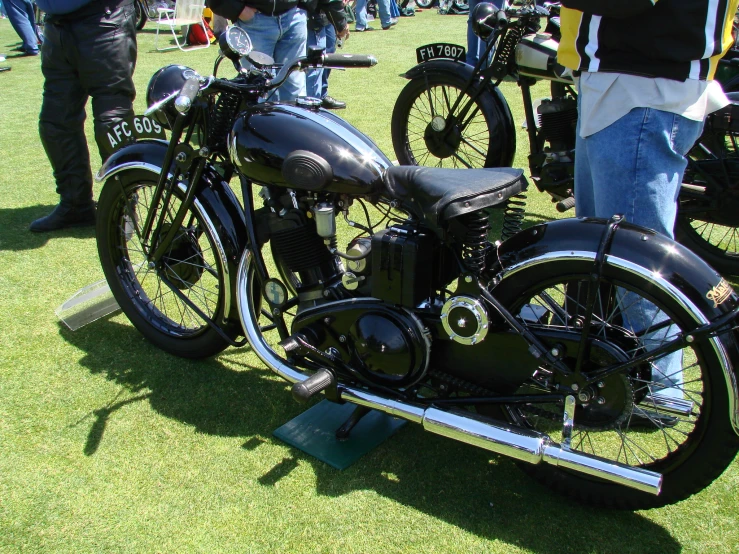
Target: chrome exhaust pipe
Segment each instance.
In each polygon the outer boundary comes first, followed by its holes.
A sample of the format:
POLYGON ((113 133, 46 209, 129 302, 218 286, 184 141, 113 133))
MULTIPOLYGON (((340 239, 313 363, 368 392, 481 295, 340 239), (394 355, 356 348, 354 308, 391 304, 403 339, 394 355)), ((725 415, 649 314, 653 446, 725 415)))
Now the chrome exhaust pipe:
MULTIPOLYGON (((663 478, 661 474, 600 458, 584 453, 571 450, 566 446, 555 443, 545 434, 480 417, 468 412, 456 411, 418 405, 387 398, 359 389, 339 385, 339 393, 341 400, 372 409, 422 425, 425 430, 531 464, 546 463, 588 475, 656 495, 660 492, 663 478)), ((263 362, 282 378, 293 384, 306 379, 310 376, 298 370, 276 354, 263 338, 254 316, 255 312, 249 280, 250 267, 254 256, 247 249, 240 263, 237 284, 238 309, 245 334, 253 350, 263 362)))

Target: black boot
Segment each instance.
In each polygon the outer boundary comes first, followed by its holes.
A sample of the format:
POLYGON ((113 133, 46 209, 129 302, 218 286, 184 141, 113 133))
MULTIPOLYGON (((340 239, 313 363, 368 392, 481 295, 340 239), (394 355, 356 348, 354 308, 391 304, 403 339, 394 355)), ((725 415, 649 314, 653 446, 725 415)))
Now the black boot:
POLYGON ((346 107, 346 103, 342 101, 337 100, 332 97, 327 95, 327 96, 323 97, 322 102, 322 107, 328 109, 343 109, 346 107))
POLYGON ((95 226, 96 208, 94 204, 84 208, 60 204, 48 215, 32 222, 29 228, 31 232, 48 232, 73 227, 95 226))

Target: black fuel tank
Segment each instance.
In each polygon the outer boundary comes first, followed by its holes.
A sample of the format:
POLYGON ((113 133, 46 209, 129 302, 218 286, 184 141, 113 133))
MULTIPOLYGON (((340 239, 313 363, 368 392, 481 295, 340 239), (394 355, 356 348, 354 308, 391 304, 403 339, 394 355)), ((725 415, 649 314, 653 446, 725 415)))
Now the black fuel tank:
POLYGON ((247 178, 259 184, 311 190, 361 195, 380 191, 381 176, 386 168, 392 165, 390 161, 369 138, 342 119, 324 109, 308 108, 291 103, 284 104, 262 103, 251 107, 239 115, 229 137, 229 153, 232 161, 247 178))

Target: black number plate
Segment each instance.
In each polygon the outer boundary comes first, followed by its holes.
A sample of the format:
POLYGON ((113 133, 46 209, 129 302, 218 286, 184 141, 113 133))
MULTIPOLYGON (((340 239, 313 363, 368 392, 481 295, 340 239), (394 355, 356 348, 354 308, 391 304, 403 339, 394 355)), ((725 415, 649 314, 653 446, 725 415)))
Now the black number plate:
POLYGON ((443 43, 436 43, 419 47, 416 51, 418 64, 420 63, 434 59, 450 59, 462 62, 464 62, 466 52, 464 47, 458 45, 443 43))
POLYGON ((98 144, 104 144, 110 154, 124 145, 143 139, 157 138, 166 140, 166 136, 164 128, 152 118, 141 115, 134 115, 109 125, 97 138, 98 144))

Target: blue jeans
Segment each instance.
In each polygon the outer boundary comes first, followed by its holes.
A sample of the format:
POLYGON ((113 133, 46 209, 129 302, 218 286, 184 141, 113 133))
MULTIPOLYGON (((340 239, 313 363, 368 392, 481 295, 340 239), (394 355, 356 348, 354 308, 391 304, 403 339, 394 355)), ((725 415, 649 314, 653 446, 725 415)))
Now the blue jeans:
MULTIPOLYGON (((367 0, 357 0, 354 10, 356 19, 355 26, 357 30, 364 30, 367 26, 367 0)), ((390 6, 390 0, 376 0, 382 28, 386 28, 389 27, 391 23, 390 6)))
MULTIPOLYGON (((467 27, 467 42, 466 63, 475 67, 487 47, 487 43, 483 41, 473 32, 471 22, 472 13, 475 6, 484 1, 486 1, 492 4, 498 9, 502 8, 503 0, 469 0, 469 15, 467 27)), ((494 51, 494 49, 492 49, 491 56, 494 51)))
POLYGON ((22 51, 28 54, 37 54, 39 50, 38 44, 40 39, 36 31, 34 4, 29 0, 3 0, 6 12, 11 25, 22 41, 22 51))
MULTIPOLYGON (((336 39, 335 28, 330 23, 318 30, 311 29, 309 24, 308 35, 308 46, 314 46, 324 48, 326 53, 334 53, 336 50, 336 39)), ((325 68, 311 70, 306 77, 306 81, 307 95, 316 98, 324 98, 328 92, 328 77, 331 69, 325 68)))
MULTIPOLYGON (((578 216, 609 218, 615 214, 623 214, 626 221, 650 228, 672 238, 677 208, 677 199, 686 163, 685 156, 702 132, 703 122, 694 121, 676 114, 648 108, 636 108, 608 127, 586 138, 580 138, 578 125, 576 141, 575 186, 576 210, 578 216)), ((625 327, 639 333, 653 327, 666 319, 666 315, 650 302, 620 288, 617 296, 625 327)), ((652 379, 656 384, 649 389, 664 396, 682 397, 682 356, 679 350, 652 363, 652 379)), ((675 325, 661 330, 645 333, 639 341, 648 352, 675 338, 679 330, 675 325)))
MULTIPOLYGON (((238 26, 246 30, 252 42, 254 50, 272 56, 277 64, 284 64, 298 57, 305 55, 307 40, 307 20, 305 10, 294 8, 278 16, 266 15, 258 12, 248 21, 237 21, 238 26)), ((294 72, 285 83, 270 95, 269 100, 285 102, 306 94, 305 74, 301 72, 294 72)))

